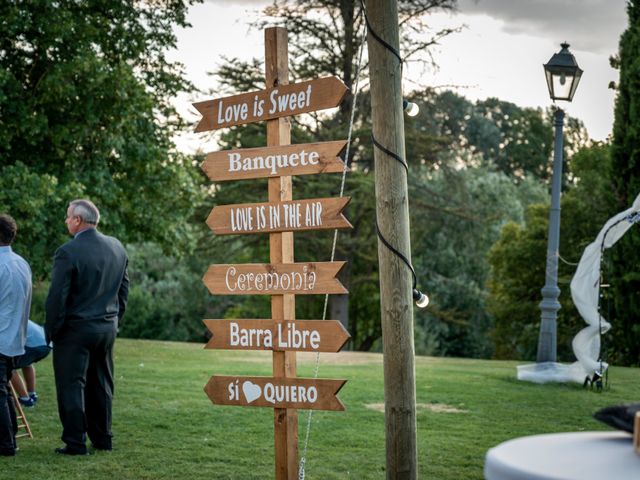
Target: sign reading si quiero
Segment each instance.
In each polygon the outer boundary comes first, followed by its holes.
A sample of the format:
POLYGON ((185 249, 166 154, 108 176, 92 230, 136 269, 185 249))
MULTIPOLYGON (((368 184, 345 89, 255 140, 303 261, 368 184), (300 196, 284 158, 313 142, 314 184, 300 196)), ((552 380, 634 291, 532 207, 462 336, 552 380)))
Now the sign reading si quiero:
POLYGON ((347 290, 336 277, 341 268, 345 265, 345 261, 333 262, 300 263, 278 264, 219 264, 210 266, 203 279, 204 283, 212 294, 231 295, 243 295, 254 294, 271 295, 294 294, 347 294, 347 290))
POLYGON ((212 336, 205 348, 210 349, 270 350, 284 350, 326 352, 338 352, 351 337, 338 320, 306 320, 276 321, 269 319, 245 319, 221 320, 203 320, 212 336))
POLYGON ((299 231, 344 228, 353 227, 343 215, 342 211, 349 201, 351 197, 338 197, 271 203, 263 203, 224 205, 214 207, 208 218, 207 223, 213 232, 218 235, 262 233, 267 232, 299 231))
POLYGON ((324 410, 345 410, 344 404, 335 396, 347 380, 294 378, 225 376, 213 375, 205 387, 208 396, 214 404, 279 408, 313 409, 324 410))
POLYGON ((253 148, 237 150, 231 150, 209 153, 206 157, 201 167, 212 181, 222 181, 284 176, 342 172, 345 166, 339 155, 346 146, 346 141, 335 141, 272 147, 253 148))
POLYGON ((243 124, 289 116, 335 107, 339 105, 347 90, 343 82, 336 77, 327 77, 299 83, 284 85, 269 89, 232 96, 224 98, 194 103, 193 106, 204 116, 196 127, 195 132, 203 132, 243 124))

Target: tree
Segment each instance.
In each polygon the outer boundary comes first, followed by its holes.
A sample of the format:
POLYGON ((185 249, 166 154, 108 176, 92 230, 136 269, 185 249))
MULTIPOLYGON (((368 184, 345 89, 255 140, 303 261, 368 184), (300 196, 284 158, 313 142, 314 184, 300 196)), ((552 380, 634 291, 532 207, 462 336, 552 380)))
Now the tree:
MULTIPOLYGON (((491 334, 496 358, 514 358, 535 361, 540 315, 539 303, 541 299, 540 289, 544 284, 548 221, 548 200, 543 203, 531 205, 527 211, 524 225, 510 223, 504 226, 499 239, 491 248, 489 256, 492 271, 489 281, 489 297, 487 303, 490 312, 494 318, 494 324, 491 334)), ((597 144, 579 151, 571 160, 573 182, 562 198, 561 215, 560 256, 558 282, 561 292, 559 300, 562 307, 558 314, 558 358, 562 361, 573 361, 571 340, 585 324, 571 301, 570 282, 585 247, 592 242, 609 215, 610 202, 609 181, 600 173, 610 165, 609 145, 597 144)))
POLYGON ((487 334, 492 324, 486 306, 486 285, 489 275, 489 266, 486 254, 491 246, 499 237, 502 226, 509 222, 518 225, 523 222, 525 209, 532 201, 540 201, 545 195, 543 186, 535 180, 527 179, 516 185, 507 175, 490 166, 477 166, 448 171, 442 170, 431 173, 424 171, 418 172, 423 188, 415 188, 415 193, 428 188, 432 193, 426 198, 413 201, 412 220, 412 243, 414 251, 414 265, 422 280, 422 285, 432 298, 430 308, 416 311, 416 331, 422 342, 416 343, 416 350, 422 354, 474 357, 489 357, 494 349, 487 334))
MULTIPOLYGON (((253 23, 256 28, 261 29, 273 23, 286 27, 294 40, 290 44, 290 56, 293 61, 291 70, 294 78, 308 79, 328 75, 337 75, 351 90, 355 82, 358 48, 362 40, 361 34, 364 21, 361 8, 362 2, 357 0, 274 0, 273 4, 264 10, 264 18, 253 23)), ((425 53, 442 38, 454 32, 457 28, 445 28, 434 31, 426 20, 430 13, 441 11, 454 11, 458 0, 399 0, 398 5, 398 14, 400 23, 402 56, 406 60, 425 61, 418 56, 425 53)), ((348 95, 340 106, 339 117, 342 123, 347 122, 351 111, 352 96, 348 95)))
MULTIPOLYGON (((406 95, 421 106, 421 116, 405 120, 413 249, 412 256, 422 288, 432 294, 432 304, 426 312, 417 312, 417 351, 441 355, 487 356, 492 349, 486 335, 492 319, 485 313, 486 283, 490 269, 485 255, 506 221, 523 222, 525 207, 544 198, 540 179, 547 179, 552 140, 552 124, 546 111, 522 108, 495 98, 473 103, 454 93, 426 89, 406 95)), ((342 279, 351 292, 347 300, 333 296, 330 305, 330 318, 338 318, 332 312, 347 311, 353 348, 366 350, 380 347, 377 251, 369 97, 365 88, 358 97, 350 156, 351 169, 344 192, 353 197, 346 214, 355 229, 339 233, 336 258, 349 260, 342 279)), ((338 74, 348 86, 354 85, 361 19, 356 1, 279 2, 266 10, 269 18, 255 23, 258 28, 276 19, 288 28, 292 78, 300 80, 338 74), (353 18, 353 29, 343 28, 347 18, 353 18)), ((319 114, 302 119, 292 119, 292 143, 346 138, 351 103, 345 102, 335 116, 319 114)), ((255 236, 229 239, 207 236, 202 244, 214 260, 232 255, 235 261, 268 261, 266 239, 255 236)), ((217 71, 218 82, 226 94, 264 88, 261 60, 244 63, 233 59, 217 71)), ((222 204, 264 201, 265 186, 253 180, 249 190, 245 181, 217 184, 211 202, 222 204)), ((296 234, 296 260, 328 260, 333 237, 328 233, 296 234)), ((296 198, 335 196, 339 190, 339 177, 329 175, 293 178, 296 198)), ((263 126, 254 124, 222 131, 219 135, 221 148, 264 146, 263 126)), ((427 18, 417 14, 440 8, 453 8, 455 2, 399 2, 405 39, 415 37, 415 26, 427 18)), ((265 299, 242 298, 224 315, 241 317, 270 315, 265 299)), ((297 314, 302 318, 316 318, 322 314, 323 301, 312 296, 297 299, 297 314)), ((584 127, 576 120, 568 126, 569 146, 585 141, 584 127)), ((402 55, 414 50, 406 44, 402 55)))
POLYGON ((2 168, 0 198, 0 210, 11 212, 22 226, 17 245, 31 262, 37 277, 45 276, 54 249, 64 237, 63 215, 68 201, 77 196, 88 196, 102 209, 104 230, 128 242, 154 240, 169 248, 180 250, 191 242, 186 220, 198 195, 198 175, 192 167, 190 159, 176 152, 171 136, 184 125, 169 102, 178 92, 192 88, 183 78, 180 65, 167 61, 164 51, 175 46, 174 25, 187 27, 186 10, 191 1, 157 2, 136 1, 88 2, 34 0, 29 2, 10 0, 0 4, 0 129, 0 164, 2 168))
MULTIPOLYGON (((348 312, 353 347, 368 350, 380 336, 375 220, 373 177, 370 173, 373 157, 370 141, 370 104, 368 95, 359 95, 349 162, 357 165, 347 178, 346 193, 353 198, 346 214, 355 228, 349 232, 341 232, 335 259, 347 259, 348 263, 340 279, 350 288, 350 296, 334 296, 331 300, 331 312, 348 312)), ((257 29, 274 23, 285 25, 289 33, 289 56, 292 81, 336 75, 350 88, 354 87, 363 21, 359 1, 277 1, 265 10, 264 18, 253 23, 257 29)), ((349 93, 334 117, 320 113, 307 116, 303 121, 292 119, 292 142, 298 143, 346 138, 353 97, 349 93)), ((217 71, 217 76, 222 90, 235 93, 264 87, 262 61, 240 62, 233 58, 217 71)), ((249 257, 251 261, 267 257, 264 239, 252 238, 233 240, 208 236, 203 239, 203 247, 216 258, 216 252, 231 251, 240 259, 249 257)), ((438 9, 453 9, 456 0, 420 0, 400 2, 401 18, 407 35, 415 36, 415 31, 408 31, 422 23, 421 16, 438 9)), ((340 179, 335 174, 294 178, 294 191, 297 198, 333 196, 339 194, 340 179)), ((312 235, 296 235, 296 260, 318 260, 319 256, 328 261, 331 252, 332 234, 319 232, 312 235)), ((237 148, 264 145, 263 126, 254 124, 228 130, 219 135, 221 148, 237 148)), ((214 203, 239 203, 256 200, 267 190, 257 181, 249 192, 243 181, 215 186, 214 203)), ((268 315, 267 303, 260 299, 246 298, 230 311, 230 315, 248 315, 247 309, 254 314, 268 315)), ((322 300, 300 297, 297 301, 298 314, 317 319, 322 313, 322 300)), ((452 30, 444 29, 429 40, 423 35, 412 45, 420 46, 452 30)))
MULTIPOLYGON (((411 100, 420 106, 421 116, 417 119, 408 118, 405 126, 409 159, 424 164, 438 165, 441 169, 447 167, 435 155, 438 151, 466 149, 475 155, 473 159, 485 164, 491 164, 518 183, 528 176, 548 181, 552 172, 552 164, 549 160, 552 152, 553 139, 552 112, 539 109, 520 107, 512 103, 493 98, 478 101, 474 104, 465 98, 451 91, 436 92, 427 90, 412 92, 411 100)), ((587 132, 581 120, 569 117, 564 131, 565 158, 570 158, 578 150, 589 143, 587 132)), ((452 166, 460 166, 468 161, 458 157, 452 166)))
MULTIPOLYGON (((611 215, 628 208, 640 192, 640 3, 636 0, 629 0, 626 7, 630 25, 620 38, 618 61, 620 72, 615 109, 610 177, 615 196, 615 207, 611 209, 611 215)), ((614 310, 611 321, 613 327, 611 332, 612 343, 604 355, 609 355, 609 361, 629 365, 640 365, 640 231, 636 225, 612 248, 610 253, 611 267, 607 274, 606 281, 611 284, 610 292, 614 310)))

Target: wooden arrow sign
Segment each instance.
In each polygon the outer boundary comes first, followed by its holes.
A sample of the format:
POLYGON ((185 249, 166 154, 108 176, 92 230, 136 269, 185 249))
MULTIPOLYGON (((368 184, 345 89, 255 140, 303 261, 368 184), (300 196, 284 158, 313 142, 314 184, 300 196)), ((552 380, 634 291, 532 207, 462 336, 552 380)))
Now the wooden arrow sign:
POLYGON ((347 88, 341 80, 334 76, 294 84, 280 85, 274 88, 241 94, 224 98, 194 103, 194 107, 204 116, 196 127, 195 132, 201 132, 293 115, 335 107, 339 105, 346 92, 347 88))
POLYGON ((231 295, 245 295, 252 294, 271 295, 294 294, 341 294, 349 293, 339 280, 335 277, 346 262, 332 262, 295 263, 281 264, 225 264, 211 265, 202 280, 212 294, 231 295))
POLYGON ((212 403, 222 405, 307 409, 345 411, 345 406, 336 396, 347 380, 292 378, 225 376, 213 375, 204 389, 212 403))
POLYGON ((338 352, 351 337, 339 321, 335 320, 315 320, 275 321, 271 319, 253 319, 215 320, 203 320, 208 329, 213 335, 205 347, 207 349, 269 350, 283 351, 281 350, 324 352, 338 352))
POLYGON ((223 205, 214 207, 207 220, 208 225, 216 235, 267 233, 344 228, 353 227, 341 212, 349 202, 351 197, 336 197, 282 202, 237 204, 231 205, 223 205))
POLYGON ((281 146, 231 150, 209 153, 206 157, 201 167, 212 181, 222 181, 284 176, 343 172, 345 164, 339 156, 346 145, 346 141, 337 141, 281 146))

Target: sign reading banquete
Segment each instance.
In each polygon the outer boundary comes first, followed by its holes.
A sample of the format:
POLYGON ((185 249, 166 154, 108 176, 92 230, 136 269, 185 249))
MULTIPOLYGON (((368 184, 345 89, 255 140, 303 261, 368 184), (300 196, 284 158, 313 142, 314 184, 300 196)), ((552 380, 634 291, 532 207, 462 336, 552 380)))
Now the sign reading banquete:
POLYGON ((205 387, 206 394, 214 404, 226 405, 305 409, 332 410, 341 411, 345 410, 344 404, 338 399, 337 394, 347 380, 323 379, 290 378, 227 376, 213 375, 205 387))
POLYGON ((249 234, 253 233, 316 230, 340 228, 351 228, 352 226, 342 213, 351 197, 336 197, 272 203, 260 203, 223 205, 214 207, 206 222, 216 235, 242 234, 249 234))
POLYGON ((192 104, 204 116, 196 127, 195 132, 202 132, 265 120, 294 115, 335 107, 339 105, 347 90, 343 82, 338 78, 334 76, 299 83, 283 85, 265 90, 246 93, 219 99, 205 101, 192 104))
POLYGON ((272 147, 250 148, 238 150, 228 150, 209 153, 201 166, 211 181, 223 181, 275 177, 284 176, 343 172, 345 165, 339 156, 346 145, 346 140, 272 147))
POLYGON ((219 320, 203 320, 212 336, 205 348, 210 349, 272 350, 312 351, 317 352, 338 352, 351 337, 338 320, 306 320, 276 321, 269 319, 238 319, 230 320, 219 320))

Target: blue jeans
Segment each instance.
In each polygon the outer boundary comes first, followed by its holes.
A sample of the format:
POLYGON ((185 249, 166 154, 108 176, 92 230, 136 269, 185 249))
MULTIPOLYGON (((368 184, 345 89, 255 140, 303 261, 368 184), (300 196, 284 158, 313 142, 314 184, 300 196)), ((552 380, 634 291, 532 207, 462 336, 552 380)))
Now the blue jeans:
POLYGON ((12 397, 9 393, 9 382, 12 374, 13 366, 13 358, 0 354, 0 455, 11 455, 15 454, 16 443, 15 442, 15 435, 17 432, 17 422, 15 410, 12 397))

